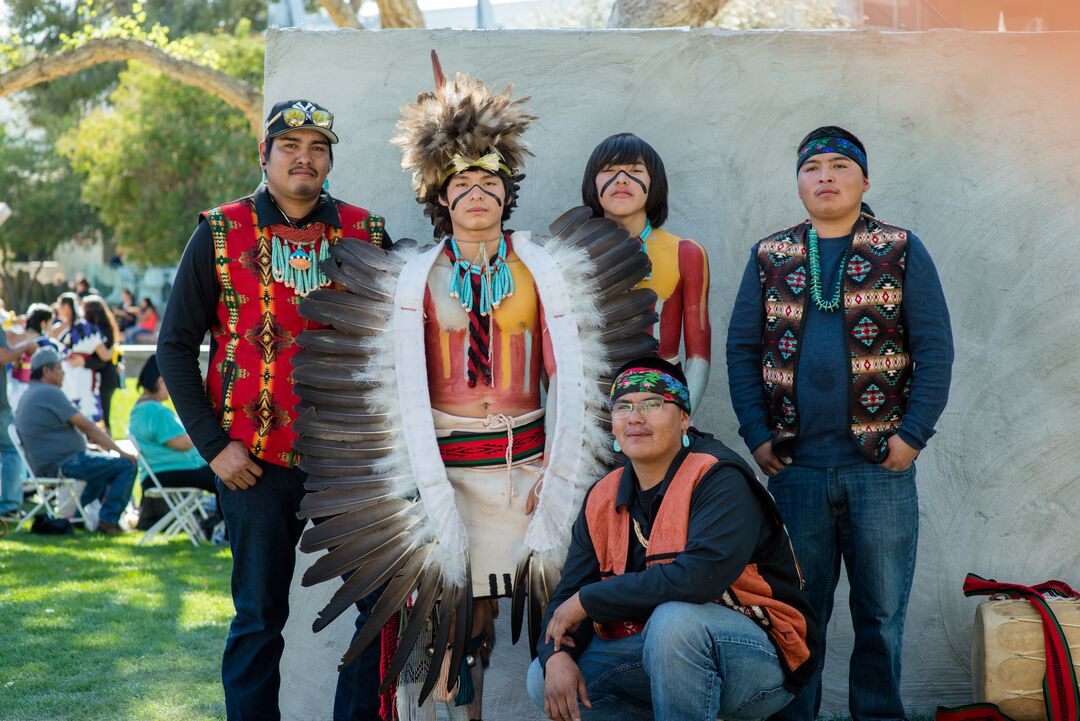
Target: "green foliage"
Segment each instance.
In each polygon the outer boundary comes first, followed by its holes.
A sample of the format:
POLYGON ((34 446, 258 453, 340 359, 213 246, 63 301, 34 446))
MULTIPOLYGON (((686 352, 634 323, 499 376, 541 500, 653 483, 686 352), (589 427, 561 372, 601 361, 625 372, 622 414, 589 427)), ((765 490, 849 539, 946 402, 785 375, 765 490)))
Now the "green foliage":
MULTIPOLYGON (((6 0, 7 12, 0 20, 0 71, 23 64, 36 55, 70 47, 95 37, 128 37, 144 39, 166 47, 169 37, 180 38, 197 33, 234 33, 238 30, 261 32, 267 27, 266 0, 154 0, 148 4, 125 0, 6 0)), ((23 106, 30 124, 44 128, 52 138, 64 133, 84 114, 100 104, 117 84, 119 74, 124 68, 123 63, 109 63, 82 71, 76 76, 58 79, 26 91, 23 106)), ((169 49, 183 54, 183 45, 169 49)))
POLYGON ((220 657, 232 611, 228 588, 231 563, 227 548, 206 546, 195 549, 182 537, 141 547, 136 546, 137 533, 123 538, 95 536, 78 530, 74 536, 56 537, 11 532, 0 544, 0 717, 23 721, 143 719, 150 721, 208 721, 225 718, 219 675, 220 657))
MULTIPOLYGON (((109 106, 90 112, 57 145, 83 178, 82 197, 114 232, 113 240, 129 259, 155 264, 176 262, 194 226, 198 210, 249 193, 258 182, 257 144, 243 115, 207 93, 179 83, 136 62, 121 73, 119 86, 108 97, 109 106)), ((261 79, 265 41, 240 22, 234 34, 192 35, 183 40, 183 53, 199 56, 202 61, 258 85, 261 79)))
POLYGON ((0 125, 0 200, 12 207, 12 216, 0 229, 0 273, 3 277, 5 300, 9 307, 23 309, 30 298, 31 289, 23 286, 17 294, 10 271, 11 260, 34 261, 49 258, 60 243, 70 239, 91 236, 100 226, 97 214, 80 201, 79 179, 74 174, 67 160, 56 155, 48 139, 29 137, 10 137, 0 125))

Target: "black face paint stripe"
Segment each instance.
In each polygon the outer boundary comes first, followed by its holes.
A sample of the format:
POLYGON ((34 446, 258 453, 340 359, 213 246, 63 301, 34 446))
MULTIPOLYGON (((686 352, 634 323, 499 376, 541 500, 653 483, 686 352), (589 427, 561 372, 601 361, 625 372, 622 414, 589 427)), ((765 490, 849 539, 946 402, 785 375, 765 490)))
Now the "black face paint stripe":
POLYGON ((620 170, 602 186, 600 196, 603 197, 612 183, 621 175, 625 175, 630 180, 638 184, 646 195, 648 194, 648 189, 644 182, 638 178, 631 176, 624 170, 620 170))
POLYGON ((499 207, 502 207, 503 201, 495 194, 482 188, 479 184, 475 184, 454 198, 449 208, 454 211, 461 200, 471 193, 474 188, 479 190, 493 199, 497 203, 499 207))

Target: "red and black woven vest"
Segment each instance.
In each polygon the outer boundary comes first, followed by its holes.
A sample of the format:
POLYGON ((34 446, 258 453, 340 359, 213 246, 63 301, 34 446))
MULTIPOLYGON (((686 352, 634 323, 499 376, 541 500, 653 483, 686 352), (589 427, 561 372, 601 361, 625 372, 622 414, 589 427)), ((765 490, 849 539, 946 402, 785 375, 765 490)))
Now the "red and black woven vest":
MULTIPOLYGON (((908 232, 863 214, 856 224, 842 276, 842 308, 850 366, 848 397, 849 429, 862 454, 872 462, 882 462, 887 452, 887 439, 902 422, 911 380, 911 363, 906 347, 902 313, 903 291, 908 232)), ((796 438, 799 426, 796 387, 802 325, 810 295, 806 239, 808 221, 764 239, 759 245, 757 260, 765 314, 762 350, 763 379, 774 445, 796 438)))
MULTIPOLYGON (((776 646, 787 674, 796 686, 804 685, 816 667, 818 643, 814 621, 807 617, 808 603, 801 591, 801 577, 795 557, 772 497, 748 470, 743 475, 780 530, 769 546, 757 549, 739 577, 726 589, 719 592, 715 602, 744 614, 764 629, 776 646)), ((669 485, 650 529, 646 558, 646 566, 673 562, 687 544, 693 491, 703 477, 719 463, 731 463, 708 453, 692 452, 686 456, 669 485)), ((587 498, 585 513, 589 534, 593 544, 602 580, 626 573, 631 521, 628 509, 615 505, 623 469, 619 468, 598 481, 587 498)), ((731 465, 743 465, 739 460, 731 465)))
MULTIPOLYGON (((295 338, 305 329, 318 326, 303 319, 298 312, 300 297, 282 283, 275 282, 272 275, 272 243, 269 228, 259 227, 252 197, 202 212, 211 230, 214 247, 215 268, 221 291, 215 324, 211 332, 219 349, 207 372, 206 392, 224 430, 234 439, 243 442, 255 457, 281 466, 295 466, 299 459, 293 448, 295 437, 291 427, 299 401, 293 390, 292 359, 299 349, 295 338)), ((332 244, 345 235, 380 245, 384 234, 383 218, 358 207, 336 201, 341 228, 327 227, 326 237, 332 244)))

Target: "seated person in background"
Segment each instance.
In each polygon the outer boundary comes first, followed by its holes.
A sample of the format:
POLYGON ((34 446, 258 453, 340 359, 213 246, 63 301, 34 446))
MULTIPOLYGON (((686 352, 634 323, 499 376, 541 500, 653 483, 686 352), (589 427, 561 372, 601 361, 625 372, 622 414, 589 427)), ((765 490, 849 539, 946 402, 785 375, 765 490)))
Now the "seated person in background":
POLYGON ((135 457, 121 450, 104 430, 81 414, 62 391, 64 369, 59 355, 53 348, 41 348, 33 356, 31 362, 31 381, 20 402, 14 422, 26 452, 27 460, 35 474, 46 476, 61 475, 85 481, 86 485, 80 500, 84 506, 96 499, 101 500, 98 531, 110 535, 122 533, 119 523, 120 515, 130 501, 135 477, 135 457), (87 439, 101 447, 119 454, 120 458, 87 449, 87 439))
MULTIPOLYGON (((18 511, 23 501, 23 468, 16 449, 8 432, 8 428, 14 419, 7 392, 6 374, 0 372, 0 451, 0 517, 18 522, 19 518, 18 511)), ((0 371, 9 363, 15 363, 24 353, 31 352, 36 345, 33 340, 18 340, 18 336, 13 336, 10 343, 6 331, 0 330, 0 371)))
MULTIPOLYGON (((194 487, 217 493, 212 470, 195 448, 175 412, 163 404, 170 396, 163 380, 154 354, 148 358, 138 377, 137 386, 142 392, 131 412, 128 431, 129 435, 136 443, 146 462, 154 472, 163 487, 194 487)), ((139 528, 149 528, 166 510, 164 504, 149 504, 145 496, 140 512, 139 528), (154 505, 160 510, 155 513, 154 505)), ((144 490, 149 484, 149 479, 144 479, 144 490)))
POLYGON ((138 308, 135 302, 134 293, 128 288, 121 289, 120 302, 112 308, 118 327, 122 332, 135 325, 138 319, 138 308))
POLYGON ((591 488, 575 523, 563 575, 545 615, 546 631, 528 675, 528 693, 551 719, 723 719, 735 721, 764 718, 784 707, 817 667, 820 641, 788 539, 774 503, 745 462, 719 441, 694 431, 693 448, 688 434, 691 408, 685 376, 678 367, 657 358, 643 358, 624 365, 611 387, 611 414, 615 444, 630 460, 591 488))
POLYGON ((155 307, 150 298, 144 297, 139 305, 137 323, 123 332, 126 343, 155 343, 158 324, 158 315, 155 307))

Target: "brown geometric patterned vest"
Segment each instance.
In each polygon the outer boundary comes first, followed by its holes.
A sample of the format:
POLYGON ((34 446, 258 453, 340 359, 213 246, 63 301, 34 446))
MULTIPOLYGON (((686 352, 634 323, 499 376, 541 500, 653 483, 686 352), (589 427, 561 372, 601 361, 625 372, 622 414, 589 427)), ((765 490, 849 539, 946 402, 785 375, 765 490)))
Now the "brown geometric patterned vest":
MULTIPOLYGON (((908 232, 864 214, 856 223, 842 278, 844 323, 850 360, 848 402, 850 431, 862 454, 871 462, 880 462, 886 455, 888 437, 901 423, 910 389, 911 371, 902 314, 903 287, 908 232)), ((763 336, 762 359, 764 385, 774 445, 790 441, 798 435, 796 380, 802 324, 810 292, 806 237, 810 225, 808 221, 761 240, 757 260, 766 320, 763 336)))
MULTIPOLYGON (((318 326, 299 316, 298 307, 300 299, 293 290, 272 278, 272 240, 268 228, 259 226, 252 197, 206 211, 200 216, 209 222, 214 245, 215 269, 221 290, 213 336, 219 349, 206 377, 207 396, 225 431, 234 439, 242 441, 255 457, 280 466, 295 467, 300 459, 293 449, 295 437, 291 427, 300 400, 293 390, 292 359, 299 349, 295 338, 305 329, 318 326)), ((341 228, 327 227, 326 238, 333 244, 344 235, 381 245, 384 234, 384 219, 361 208, 336 201, 341 228)))

